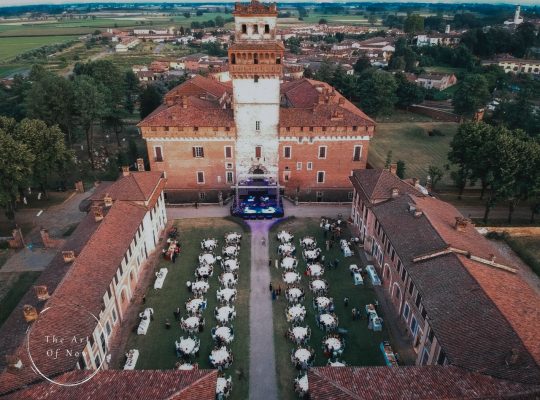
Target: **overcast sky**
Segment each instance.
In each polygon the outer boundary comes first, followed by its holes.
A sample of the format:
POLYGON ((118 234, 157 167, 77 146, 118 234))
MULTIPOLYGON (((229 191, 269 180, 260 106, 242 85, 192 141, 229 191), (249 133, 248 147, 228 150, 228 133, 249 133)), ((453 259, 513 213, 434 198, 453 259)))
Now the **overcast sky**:
MULTIPOLYGON (((497 4, 516 4, 529 5, 540 4, 540 0, 508 0, 503 1, 485 0, 444 0, 440 1, 428 0, 404 0, 401 2, 412 3, 419 2, 424 3, 428 2, 435 3, 466 3, 497 4)), ((22 5, 43 4, 60 4, 83 3, 94 3, 98 1, 94 0, 46 0, 0 0, 0 6, 22 5)), ((128 3, 149 2, 146 0, 120 0, 116 1, 111 1, 111 3, 128 3)), ((179 0, 162 0, 155 3, 173 2, 175 3, 179 0)), ((201 3, 201 0, 195 1, 184 0, 183 3, 201 3)), ((205 0, 206 3, 211 3, 216 1, 223 2, 228 0, 205 0)), ((394 0, 380 0, 377 2, 399 2, 394 0)), ((289 2, 301 2, 304 0, 289 0, 289 2)), ((342 3, 345 1, 330 1, 324 0, 324 2, 337 2, 342 3)), ((288 2, 287 0, 279 2, 288 2)))

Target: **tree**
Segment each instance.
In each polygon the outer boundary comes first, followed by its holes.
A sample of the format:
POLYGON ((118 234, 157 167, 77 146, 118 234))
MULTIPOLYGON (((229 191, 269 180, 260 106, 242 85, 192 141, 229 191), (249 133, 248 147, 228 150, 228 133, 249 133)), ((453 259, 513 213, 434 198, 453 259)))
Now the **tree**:
POLYGON ((328 20, 324 18, 320 18, 318 24, 320 25, 324 25, 328 24, 328 20))
POLYGON ((186 19, 189 19, 191 16, 190 12, 184 12, 183 15, 186 19))
POLYGON ((472 74, 466 76, 459 86, 454 95, 453 102, 454 109, 458 114, 471 115, 479 109, 485 106, 490 97, 490 95, 486 79, 481 74, 472 74))
POLYGON ((33 83, 27 94, 25 101, 25 107, 27 111, 27 116, 31 118, 43 120, 48 125, 58 125, 65 134, 68 143, 73 143, 74 138, 73 134, 75 122, 74 117, 75 111, 73 107, 74 101, 74 97, 73 86, 71 81, 51 73, 46 73, 33 83))
POLYGON ((32 172, 32 166, 34 162, 34 156, 25 144, 17 141, 13 137, 13 132, 16 126, 15 119, 0 116, 0 150, 0 172, 2 170, 0 182, 0 204, 5 210, 6 215, 10 221, 14 219, 16 199, 19 192, 28 185, 32 172))
POLYGON ((368 17, 368 23, 371 25, 375 25, 377 22, 377 18, 375 14, 370 14, 368 17))
POLYGON ((196 13, 197 16, 202 16, 203 15, 203 11, 201 10, 197 10, 196 13))
POLYGON ((387 155, 384 168, 387 169, 389 169, 392 163, 392 150, 389 150, 387 154, 387 155))
POLYGON ((357 91, 362 109, 369 114, 377 115, 382 115, 390 113, 397 101, 396 91, 397 84, 394 78, 390 73, 382 71, 369 71, 362 74, 358 80, 358 84, 357 91))
POLYGON ((59 172, 61 166, 67 161, 71 160, 73 156, 72 152, 65 147, 64 135, 57 125, 52 126, 48 126, 44 121, 35 119, 23 119, 17 126, 14 132, 14 138, 21 143, 25 144, 34 156, 32 167, 32 175, 35 183, 39 185, 40 189, 47 198, 47 185, 50 175, 55 172, 59 172))
POLYGON ((328 59, 324 59, 321 63, 319 68, 315 75, 316 79, 322 81, 329 83, 331 83, 332 78, 334 69, 332 64, 328 59))
POLYGON ((357 60, 353 67, 355 73, 360 74, 366 70, 367 69, 371 67, 371 63, 369 58, 365 55, 361 55, 357 60))
POLYGON ((421 16, 417 14, 411 14, 405 19, 404 24, 404 31, 407 33, 419 33, 424 31, 424 18, 421 16))
POLYGON ((105 101, 106 100, 102 90, 100 90, 100 86, 95 80, 88 76, 77 76, 74 81, 74 86, 75 100, 74 104, 77 111, 76 117, 79 125, 85 133, 89 158, 92 169, 95 169, 93 143, 94 124, 106 115, 105 101))
POLYGON ((218 15, 218 16, 215 17, 215 23, 216 27, 223 27, 225 25, 225 21, 223 17, 218 15))
POLYGON ((162 102, 162 96, 155 86, 149 85, 144 89, 140 95, 140 114, 141 118, 144 118, 154 111, 162 102))
POLYGON ((437 166, 430 165, 428 168, 428 174, 430 178, 431 182, 431 187, 433 191, 435 191, 437 183, 441 180, 444 175, 444 173, 443 169, 437 166))
POLYGON ((398 86, 396 91, 397 99, 397 105, 404 108, 409 106, 413 104, 417 104, 421 103, 424 99, 426 94, 425 89, 417 85, 413 82, 409 82, 404 74, 398 73, 394 75, 398 86))
POLYGON ((397 169, 396 170, 396 174, 399 178, 404 179, 405 175, 406 165, 405 167, 405 162, 402 160, 398 160, 396 164, 397 169))

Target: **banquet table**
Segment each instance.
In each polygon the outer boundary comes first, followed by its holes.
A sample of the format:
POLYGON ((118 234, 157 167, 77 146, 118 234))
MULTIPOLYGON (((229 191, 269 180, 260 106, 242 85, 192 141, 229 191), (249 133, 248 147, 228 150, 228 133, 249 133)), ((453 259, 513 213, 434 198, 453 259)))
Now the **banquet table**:
POLYGON ((237 293, 237 290, 232 288, 224 288, 222 289, 217 291, 217 299, 221 301, 226 301, 228 302, 233 300, 237 293))
POLYGON ((162 268, 158 271, 160 272, 156 272, 156 279, 154 283, 154 289, 161 289, 163 286, 164 281, 166 276, 168 272, 168 269, 166 268, 162 268))
POLYGON ((212 350, 210 355, 209 358, 213 366, 224 366, 227 362, 230 356, 230 353, 228 349, 224 346, 220 348, 212 350))
POLYGON ((347 241, 343 239, 340 242, 341 247, 344 257, 351 257, 353 254, 351 250, 347 241))
POLYGON ((311 237, 306 237, 301 240, 301 245, 308 248, 315 247, 316 245, 316 241, 311 237))
POLYGON ((185 364, 181 364, 178 368, 178 370, 185 370, 183 371, 193 370, 194 368, 194 366, 192 364, 188 363, 183 363, 185 364))
POLYGON ((286 243, 279 245, 279 253, 282 254, 290 254, 295 251, 295 246, 289 243, 286 243))
POLYGON ((342 349, 342 345, 341 341, 337 338, 333 337, 329 337, 331 338, 327 338, 324 342, 324 345, 331 351, 336 352, 342 349))
POLYGON ((153 312, 153 308, 146 308, 143 312, 138 315, 141 317, 141 320, 138 327, 137 332, 140 335, 144 335, 147 333, 153 312))
POLYGON ((288 257, 284 257, 281 262, 281 267, 287 270, 293 270, 297 265, 297 261, 294 257, 286 256, 288 257))
POLYGON ((231 377, 227 378, 222 377, 218 377, 216 383, 216 395, 220 396, 224 396, 225 395, 229 392, 232 385, 232 381, 231 377))
POLYGON ((217 240, 215 239, 204 239, 201 243, 201 249, 206 250, 214 250, 217 246, 217 240))
POLYGON ((195 276, 198 277, 206 278, 212 275, 213 271, 213 268, 209 265, 204 264, 200 266, 199 266, 196 271, 195 276))
POLYGON ((356 272, 353 275, 354 284, 357 285, 363 285, 363 279, 360 273, 356 272))
POLYGON ((234 307, 226 306, 222 306, 224 307, 216 308, 215 315, 217 320, 222 323, 226 323, 233 319, 236 315, 235 309, 234 307))
POLYGON ((319 277, 323 275, 324 274, 324 270, 322 266, 319 264, 311 264, 307 266, 308 275, 315 277, 319 277))
POLYGON ((218 337, 223 341, 226 343, 231 343, 234 339, 232 328, 231 328, 227 326, 221 326, 216 328, 213 334, 213 338, 218 337))
POLYGON ((329 360, 328 362, 328 366, 335 367, 342 367, 346 366, 346 364, 342 362, 338 361, 337 360, 332 362, 332 361, 329 360))
POLYGON ((225 235, 225 241, 228 243, 236 243, 241 240, 242 236, 240 233, 236 232, 230 232, 225 235))
POLYGON ((289 322, 293 321, 298 322, 300 322, 304 320, 306 314, 306 310, 304 306, 302 305, 296 305, 289 307, 287 310, 287 321, 289 322))
POLYGON ((302 290, 301 289, 296 287, 292 287, 292 288, 287 289, 286 295, 289 301, 294 301, 300 299, 303 295, 304 294, 302 290))
POLYGON ((222 253, 228 256, 237 256, 238 252, 238 248, 235 246, 225 246, 222 253))
POLYGON ((315 299, 316 308, 320 311, 326 310, 330 307, 331 303, 331 301, 328 297, 322 296, 320 296, 315 299))
POLYGON ((227 287, 232 287, 237 284, 237 279, 233 273, 229 272, 224 272, 220 277, 220 282, 227 287))
POLYGON ((327 328, 332 328, 336 326, 337 324, 336 318, 333 315, 329 314, 322 314, 319 319, 321 324, 323 325, 327 328))
POLYGON ((191 331, 198 329, 198 328, 201 323, 201 319, 196 316, 192 316, 181 320, 182 327, 186 330, 191 331))
POLYGON ((191 288, 194 293, 205 293, 208 291, 209 287, 209 283, 205 281, 195 281, 197 282, 193 282, 191 288))
POLYGON ((301 342, 301 341, 305 340, 309 333, 308 327, 295 326, 297 327, 293 327, 291 331, 292 335, 297 342, 301 342))
POLYGON ((283 276, 284 283, 291 284, 301 281, 299 280, 301 279, 299 274, 295 272, 286 272, 283 276))
POLYGON ((304 252, 304 256, 306 260, 314 260, 318 258, 321 253, 321 250, 318 248, 311 250, 305 250, 304 252))
POLYGON ((308 362, 311 356, 311 352, 307 349, 303 348, 298 348, 294 353, 294 357, 297 361, 301 362, 306 363, 308 362))
POLYGON ((304 394, 308 392, 309 390, 309 385, 307 373, 302 376, 303 377, 295 378, 295 381, 300 392, 304 394))
POLYGON ((215 263, 216 259, 216 258, 213 254, 209 253, 204 253, 199 256, 199 262, 202 264, 206 264, 210 265, 215 263))
POLYGON ((237 260, 235 259, 228 259, 223 261, 223 267, 225 271, 229 272, 233 272, 239 269, 239 264, 237 260))
POLYGON ((123 369, 126 370, 134 370, 138 359, 139 357, 139 351, 136 349, 131 349, 127 354, 127 359, 123 369))
POLYGON ((291 241, 294 237, 290 232, 284 231, 280 231, 277 235, 278 240, 283 243, 287 243, 291 241))
POLYGON ((375 270, 375 267, 372 265, 368 265, 366 268, 366 270, 368 274, 369 275, 373 285, 376 286, 381 285, 381 282, 375 270))
POLYGON ((194 313, 206 309, 207 305, 207 301, 203 298, 195 298, 191 300, 189 300, 186 304, 186 310, 191 313, 194 313))
POLYGON ((316 279, 310 282, 310 289, 313 291, 325 291, 327 287, 326 283, 324 280, 318 279, 316 279))
POLYGON ((186 338, 182 337, 180 340, 180 342, 176 342, 176 347, 184 354, 189 355, 197 353, 199 350, 200 345, 200 341, 194 339, 190 337, 186 338))

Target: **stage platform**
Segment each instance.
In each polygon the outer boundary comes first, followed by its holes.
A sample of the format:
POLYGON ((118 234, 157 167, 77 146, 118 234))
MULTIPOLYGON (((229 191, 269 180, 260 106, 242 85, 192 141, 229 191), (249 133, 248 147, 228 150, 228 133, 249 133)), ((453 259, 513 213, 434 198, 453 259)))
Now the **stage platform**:
POLYGON ((280 218, 284 216, 284 212, 279 185, 273 176, 250 175, 239 181, 235 188, 235 197, 231 209, 231 215, 240 217, 246 219, 265 219, 280 218))

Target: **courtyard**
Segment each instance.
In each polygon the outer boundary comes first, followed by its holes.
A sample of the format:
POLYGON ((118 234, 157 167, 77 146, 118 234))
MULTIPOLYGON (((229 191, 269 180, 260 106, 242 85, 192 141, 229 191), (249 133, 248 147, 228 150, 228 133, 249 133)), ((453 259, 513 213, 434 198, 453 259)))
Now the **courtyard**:
MULTIPOLYGON (((145 335, 137 335, 138 317, 122 354, 136 348, 140 353, 134 369, 176 369, 183 361, 175 353, 175 341, 190 336, 200 341, 200 350, 191 360, 199 368, 214 368, 208 357, 216 345, 212 337, 212 328, 219 325, 213 310, 221 305, 215 294, 222 285, 218 279, 222 272, 219 263, 215 263, 213 276, 208 279, 209 289, 202 297, 208 302, 202 314, 205 321, 204 330, 190 335, 183 331, 173 312, 179 307, 181 318, 189 317, 184 303, 195 296, 187 288, 186 283, 194 281, 201 251, 201 240, 214 237, 218 241, 214 254, 221 255, 225 233, 233 231, 242 233, 241 247, 238 258, 240 265, 238 272, 237 297, 234 303, 236 318, 227 325, 234 328, 234 339, 228 346, 234 358, 231 366, 223 369, 224 376, 232 378, 232 399, 258 398, 262 395, 269 399, 296 399, 294 380, 302 374, 291 361, 291 352, 299 347, 286 336, 293 324, 286 319, 287 308, 291 305, 284 296, 288 285, 282 280, 283 268, 274 266, 279 257, 277 249, 281 242, 277 239, 277 232, 288 231, 294 235, 293 245, 297 248, 299 283, 294 286, 302 290, 306 297, 299 303, 305 307, 306 313, 304 320, 294 326, 307 327, 311 334, 303 346, 313 350, 313 366, 327 365, 329 358, 323 347, 323 341, 326 337, 339 334, 344 344, 343 352, 336 360, 350 366, 370 366, 385 365, 385 359, 379 345, 384 341, 394 342, 384 321, 382 331, 369 330, 364 306, 378 303, 377 294, 367 276, 363 285, 355 286, 349 267, 352 263, 365 268, 366 261, 353 251, 352 257, 344 257, 337 238, 330 249, 326 250, 324 230, 320 226, 320 217, 311 216, 268 221, 250 221, 246 223, 229 217, 199 218, 185 218, 174 220, 171 225, 177 228, 180 251, 175 263, 157 254, 159 260, 154 266, 153 273, 167 267, 168 271, 161 289, 154 289, 154 278, 146 289, 144 304, 136 304, 138 314, 148 308, 153 308, 153 318, 145 335), (326 332, 317 325, 316 317, 318 313, 312 304, 317 295, 310 291, 309 281, 315 278, 305 275, 307 263, 302 258, 300 239, 312 236, 324 256, 323 265, 339 260, 337 268, 327 268, 321 277, 328 285, 327 297, 333 299, 335 315, 339 321, 338 328, 333 332, 326 332), (274 289, 282 288, 282 294, 273 300, 269 285, 271 281, 274 289), (352 309, 358 309, 358 317, 353 320, 352 309), (171 329, 164 325, 168 319, 171 323, 171 329), (346 296, 349 300, 348 306, 343 303, 346 296)), ((343 220, 341 235, 344 239, 352 238, 347 222, 343 220)), ((125 360, 122 356, 116 367, 123 368, 125 360)), ((390 318, 379 309, 379 314, 383 319, 390 318)), ((335 217, 327 208, 319 210, 335 217)), ((166 247, 164 241, 159 248, 166 247)), ((193 216, 199 214, 193 209, 193 216)))

